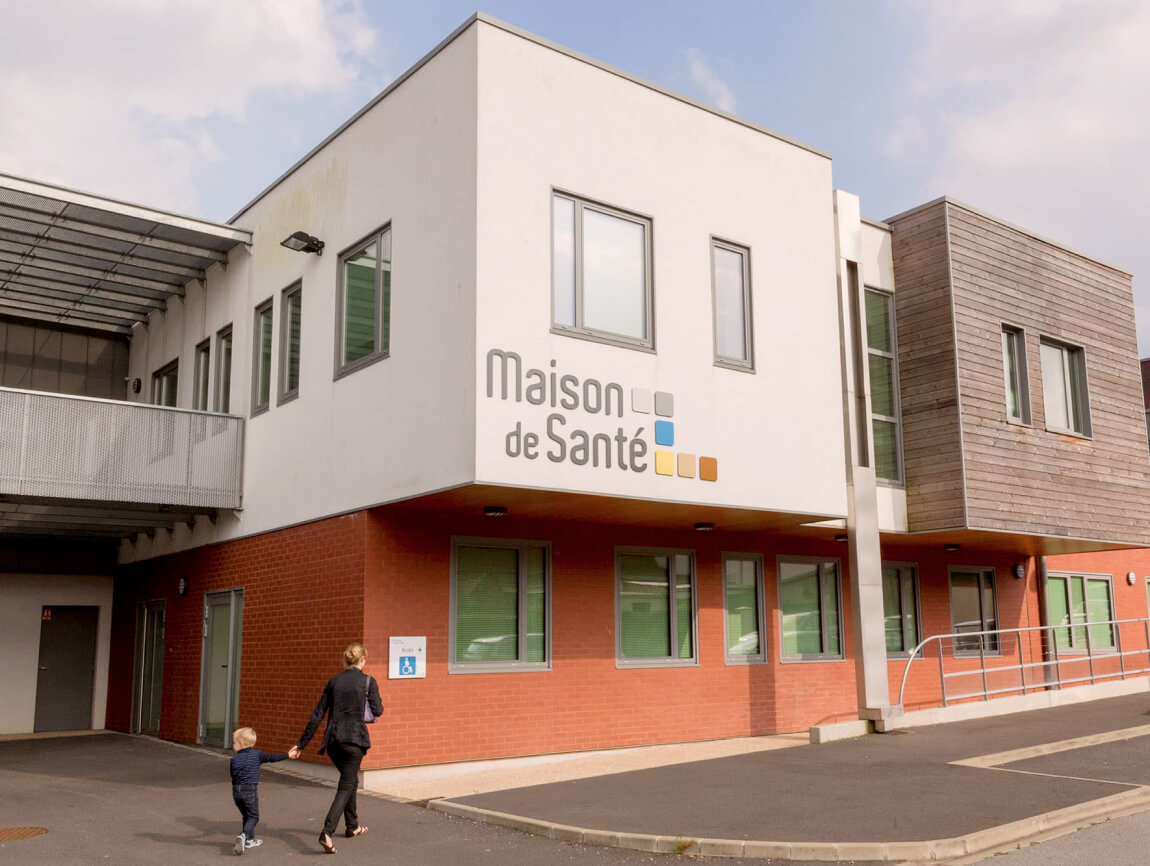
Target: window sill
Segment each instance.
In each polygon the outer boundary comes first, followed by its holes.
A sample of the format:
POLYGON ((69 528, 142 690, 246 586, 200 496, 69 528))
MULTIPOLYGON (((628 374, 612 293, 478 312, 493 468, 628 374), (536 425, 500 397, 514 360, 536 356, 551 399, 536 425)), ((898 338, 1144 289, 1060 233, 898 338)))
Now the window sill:
POLYGON ((1006 420, 1009 425, 1025 428, 1032 428, 1032 422, 1029 420, 1014 418, 1008 416, 1006 420))
POLYGON ((781 664, 799 664, 822 663, 834 663, 847 661, 843 655, 825 655, 821 656, 781 656, 781 664))
POLYGON ((550 663, 505 663, 501 664, 483 663, 464 663, 454 662, 448 664, 448 674, 530 673, 535 672, 547 672, 552 670, 550 663))
POLYGON ((1084 433, 1068 429, 1053 428, 1045 427, 1046 432, 1069 437, 1088 441, 1092 439, 1092 436, 1084 433))
POLYGON ((724 660, 726 665, 731 666, 750 666, 767 664, 768 660, 764 657, 758 656, 747 657, 735 656, 726 656, 724 660))
POLYGON ((730 360, 715 358, 713 364, 715 367, 742 373, 755 374, 756 372, 753 362, 747 363, 730 360))
POLYGON ((698 667, 700 662, 696 659, 631 659, 625 660, 616 658, 616 668, 620 670, 627 669, 641 669, 687 667, 698 667))
POLYGON ((567 327, 553 324, 551 330, 552 334, 584 340, 612 346, 654 354, 655 350, 653 341, 636 340, 622 336, 593 331, 567 327))
POLYGON ((299 392, 298 389, 281 395, 277 399, 277 407, 291 402, 299 398, 299 392))
POLYGON ((270 403, 266 404, 263 404, 252 409, 250 414, 250 418, 253 419, 263 414, 267 413, 270 409, 270 403))
POLYGON ((359 370, 372 365, 391 356, 389 350, 371 354, 336 369, 332 381, 336 381, 359 370))

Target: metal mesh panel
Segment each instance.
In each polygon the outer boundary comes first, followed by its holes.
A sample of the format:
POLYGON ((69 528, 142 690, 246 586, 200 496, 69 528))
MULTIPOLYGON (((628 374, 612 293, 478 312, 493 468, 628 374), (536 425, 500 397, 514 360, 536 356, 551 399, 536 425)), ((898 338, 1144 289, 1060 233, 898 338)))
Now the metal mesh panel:
POLYGON ((30 496, 175 505, 197 508, 240 508, 241 501, 242 418, 142 405, 0 389, 0 464, 0 493, 30 496))

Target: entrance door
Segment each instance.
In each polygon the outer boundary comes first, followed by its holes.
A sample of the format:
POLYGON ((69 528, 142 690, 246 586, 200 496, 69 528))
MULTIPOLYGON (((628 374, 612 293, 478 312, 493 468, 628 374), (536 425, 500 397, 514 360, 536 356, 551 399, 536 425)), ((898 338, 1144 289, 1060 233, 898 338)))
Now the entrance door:
POLYGON ((42 610, 34 726, 35 732, 91 729, 99 607, 95 606, 44 606, 42 610))
POLYGON ((159 732, 164 653, 165 602, 161 600, 140 604, 137 609, 137 635, 135 677, 133 699, 132 732, 157 736, 159 732))
POLYGON ((200 737, 200 743, 222 747, 230 745, 230 733, 235 729, 238 704, 243 597, 243 590, 232 590, 225 592, 206 595, 205 605, 200 737))

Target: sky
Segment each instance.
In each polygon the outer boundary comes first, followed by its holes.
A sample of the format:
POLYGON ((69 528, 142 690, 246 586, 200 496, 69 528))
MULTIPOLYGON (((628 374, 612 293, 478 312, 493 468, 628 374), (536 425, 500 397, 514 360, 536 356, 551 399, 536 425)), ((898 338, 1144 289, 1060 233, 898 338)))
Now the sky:
MULTIPOLYGON (((1150 54, 1150 0, 689 0, 488 0, 480 11, 652 82, 723 109, 832 154, 835 186, 860 196, 863 215, 881 220, 944 194, 1133 274, 1141 357, 1150 355, 1150 54)), ((0 171, 220 222, 225 221, 475 12, 477 0, 57 0, 0 0, 0 171)))

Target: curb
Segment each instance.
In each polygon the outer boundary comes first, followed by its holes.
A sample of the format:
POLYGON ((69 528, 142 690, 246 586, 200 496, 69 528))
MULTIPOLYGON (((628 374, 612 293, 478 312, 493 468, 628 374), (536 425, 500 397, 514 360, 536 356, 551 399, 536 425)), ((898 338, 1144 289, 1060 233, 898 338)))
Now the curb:
POLYGON ((659 853, 698 855, 715 857, 821 861, 825 862, 858 861, 939 861, 977 854, 989 854, 1016 848, 1022 843, 1074 830, 1122 815, 1150 809, 1150 787, 1139 788, 948 839, 901 842, 792 842, 713 839, 608 831, 565 825, 462 804, 445 799, 428 801, 427 808, 476 821, 562 841, 659 853))

